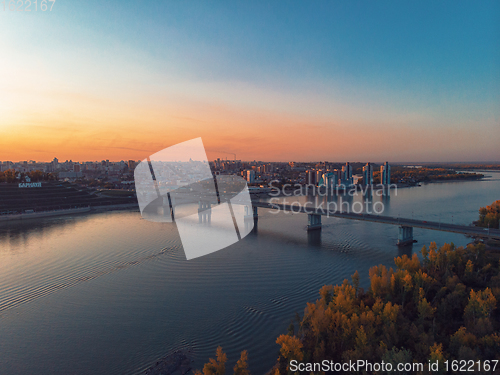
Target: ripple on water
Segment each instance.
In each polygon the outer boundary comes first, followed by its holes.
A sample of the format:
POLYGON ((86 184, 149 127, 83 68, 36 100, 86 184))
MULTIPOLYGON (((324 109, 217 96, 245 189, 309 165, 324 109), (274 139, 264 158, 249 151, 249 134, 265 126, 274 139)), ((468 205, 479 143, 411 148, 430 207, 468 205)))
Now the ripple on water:
MULTIPOLYGON (((25 250, 22 263, 13 256, 2 256, 0 284, 0 312, 48 295, 58 290, 74 286, 94 279, 104 275, 132 267, 166 254, 174 261, 180 261, 184 257, 179 240, 173 233, 173 226, 164 228, 169 236, 158 236, 158 228, 146 228, 146 233, 140 231, 132 238, 126 235, 128 224, 136 225, 137 213, 126 213, 120 220, 122 229, 115 226, 109 227, 109 221, 115 213, 105 215, 97 215, 95 222, 86 217, 78 218, 68 218, 69 228, 64 226, 65 222, 60 217, 55 221, 60 225, 45 225, 40 231, 32 231, 36 236, 23 239, 23 246, 25 250), (109 228, 109 237, 104 236, 99 247, 95 247, 95 238, 89 239, 88 233, 92 233, 104 224, 109 228), (81 226, 73 225, 75 221, 81 220, 81 226), (150 239, 155 236, 156 242, 150 239)), ((15 241, 5 240, 9 232, 4 227, 3 240, 0 244, 0 254, 9 254, 15 241)), ((13 235, 16 239, 17 232, 13 231, 13 235)))

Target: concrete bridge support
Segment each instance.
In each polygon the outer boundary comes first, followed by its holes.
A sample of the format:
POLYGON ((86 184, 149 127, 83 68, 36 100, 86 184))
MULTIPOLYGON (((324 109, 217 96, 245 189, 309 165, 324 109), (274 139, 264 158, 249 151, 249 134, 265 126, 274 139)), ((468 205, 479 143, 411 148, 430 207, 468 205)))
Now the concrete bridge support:
POLYGON ((249 206, 244 206, 244 221, 246 226, 250 224, 252 220, 253 222, 253 226, 252 233, 257 233, 258 227, 258 211, 257 207, 254 206, 253 205, 251 209, 249 206))
POLYGON ((252 208, 251 210, 249 206, 245 206, 244 209, 245 209, 244 214, 245 215, 244 217, 245 219, 249 219, 251 218, 255 220, 258 220, 258 209, 256 206, 252 206, 252 208))
POLYGON ((398 241, 397 245, 400 246, 404 246, 412 243, 415 242, 413 238, 413 227, 407 226, 400 226, 399 229, 398 241))
POLYGON ((315 214, 308 214, 308 222, 307 231, 320 230, 322 225, 321 222, 321 215, 315 214))
POLYGON ((173 221, 174 219, 174 209, 171 203, 171 200, 169 194, 168 196, 164 196, 162 199, 162 206, 158 207, 158 214, 165 216, 170 216, 173 221))
POLYGON ((211 223, 211 204, 200 201, 199 202, 199 207, 198 211, 199 223, 207 223, 205 222, 211 223))

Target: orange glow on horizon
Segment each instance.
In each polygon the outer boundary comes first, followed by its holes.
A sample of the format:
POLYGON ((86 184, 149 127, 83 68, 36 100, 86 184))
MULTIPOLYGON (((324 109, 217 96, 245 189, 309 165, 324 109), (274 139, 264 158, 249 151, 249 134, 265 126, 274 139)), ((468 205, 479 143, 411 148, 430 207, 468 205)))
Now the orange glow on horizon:
POLYGON ((441 125, 437 127, 429 125, 415 126, 415 122, 432 123, 433 120, 412 114, 395 116, 393 121, 371 120, 345 120, 350 116, 317 116, 292 113, 188 99, 152 96, 141 99, 140 103, 129 98, 100 99, 89 95, 63 95, 58 92, 45 97, 31 110, 22 109, 7 111, 0 126, 0 160, 19 161, 28 160, 49 161, 56 157, 60 160, 89 161, 108 159, 113 161, 126 160, 141 160, 162 149, 193 138, 202 137, 209 159, 234 159, 233 153, 240 160, 285 161, 384 161, 432 161, 469 160, 484 149, 494 149, 495 139, 480 139, 472 126, 441 125), (442 147, 445 138, 447 148, 442 147))

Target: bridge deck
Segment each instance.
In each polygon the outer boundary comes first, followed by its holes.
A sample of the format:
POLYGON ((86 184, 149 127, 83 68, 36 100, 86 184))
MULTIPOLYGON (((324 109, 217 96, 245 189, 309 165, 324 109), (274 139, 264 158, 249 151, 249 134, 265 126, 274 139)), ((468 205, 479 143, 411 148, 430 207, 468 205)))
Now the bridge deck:
POLYGON ((296 213, 316 214, 319 215, 353 220, 357 220, 412 227, 449 232, 459 233, 476 237, 485 238, 491 238, 500 240, 500 230, 477 227, 428 221, 403 218, 397 218, 389 216, 366 214, 362 214, 334 211, 299 205, 286 205, 275 203, 252 201, 253 206, 257 207, 277 210, 290 211, 296 213))

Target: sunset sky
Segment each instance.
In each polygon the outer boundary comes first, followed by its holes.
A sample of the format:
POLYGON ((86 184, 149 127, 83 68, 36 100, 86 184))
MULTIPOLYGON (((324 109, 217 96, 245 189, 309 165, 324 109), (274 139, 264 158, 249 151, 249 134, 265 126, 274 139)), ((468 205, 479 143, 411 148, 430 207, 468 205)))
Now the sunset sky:
POLYGON ((201 136, 210 159, 236 156, 240 160, 297 161, 500 161, 500 2, 496 1, 244 1, 80 1, 56 0, 51 11, 18 12, 0 9, 0 160, 102 160, 142 159, 168 146, 201 136))

